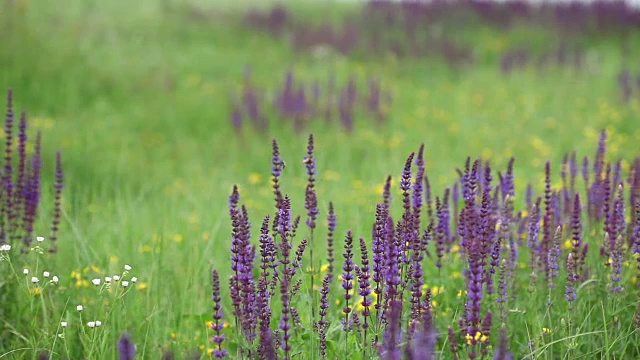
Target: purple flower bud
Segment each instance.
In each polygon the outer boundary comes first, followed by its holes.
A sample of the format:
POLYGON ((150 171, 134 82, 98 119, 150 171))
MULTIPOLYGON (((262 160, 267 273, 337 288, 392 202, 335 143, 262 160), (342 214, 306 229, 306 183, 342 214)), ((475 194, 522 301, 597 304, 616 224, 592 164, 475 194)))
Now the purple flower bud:
POLYGON ((130 335, 125 331, 120 338, 118 342, 118 346, 119 358, 121 360, 130 360, 134 359, 136 352, 136 347, 131 340, 130 335))

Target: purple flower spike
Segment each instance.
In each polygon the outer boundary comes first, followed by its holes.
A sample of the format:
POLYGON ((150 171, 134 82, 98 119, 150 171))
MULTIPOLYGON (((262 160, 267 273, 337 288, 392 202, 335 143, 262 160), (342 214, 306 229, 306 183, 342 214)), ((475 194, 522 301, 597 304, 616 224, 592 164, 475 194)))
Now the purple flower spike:
POLYGON ((402 301, 398 299, 393 299, 388 306, 388 324, 385 330, 383 343, 380 349, 380 355, 383 360, 401 360, 401 350, 399 345, 402 340, 401 318, 402 310, 402 301))
POLYGON ((212 299, 214 304, 213 311, 213 321, 211 327, 215 333, 212 338, 212 342, 217 346, 213 354, 215 358, 225 358, 227 355, 227 351, 221 346, 225 338, 221 332, 224 328, 224 325, 222 321, 223 314, 220 293, 219 275, 216 269, 212 269, 212 299))
POLYGON ((312 232, 316 225, 316 221, 318 214, 317 200, 315 188, 315 174, 316 170, 315 167, 314 146, 313 135, 310 135, 308 140, 307 153, 303 161, 307 169, 308 181, 307 187, 305 193, 305 208, 307 211, 307 219, 306 223, 312 232))
POLYGON ((354 268, 352 248, 352 244, 353 242, 351 230, 348 230, 346 235, 344 247, 345 251, 343 255, 344 258, 342 278, 342 287, 345 291, 344 297, 345 301, 345 305, 342 310, 345 316, 344 319, 344 330, 347 331, 349 322, 349 314, 351 313, 352 309, 348 301, 353 297, 352 289, 353 291, 354 268))
POLYGON ((129 333, 125 331, 118 341, 118 345, 119 359, 122 360, 133 360, 135 356, 136 352, 136 347, 131 340, 129 333))
POLYGON ((59 229, 61 214, 61 198, 62 190, 64 186, 63 179, 64 181, 64 172, 63 174, 61 155, 59 151, 56 154, 56 170, 54 188, 54 206, 53 211, 51 231, 50 240, 52 244, 49 250, 49 252, 55 253, 57 250, 57 233, 59 229))
POLYGON ((334 211, 333 203, 329 201, 329 209, 327 218, 328 222, 327 247, 327 261, 329 265, 328 272, 329 276, 333 276, 334 270, 334 244, 333 246, 334 240, 334 234, 336 227, 336 222, 337 220, 334 211))

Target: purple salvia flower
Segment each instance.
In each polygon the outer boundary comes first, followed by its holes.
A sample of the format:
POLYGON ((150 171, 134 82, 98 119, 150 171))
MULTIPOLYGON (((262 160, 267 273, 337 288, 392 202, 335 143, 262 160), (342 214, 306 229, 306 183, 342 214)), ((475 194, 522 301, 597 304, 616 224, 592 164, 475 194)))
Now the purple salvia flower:
POLYGON ((392 177, 388 176, 386 179, 385 184, 383 188, 383 193, 382 198, 383 196, 383 202, 386 208, 386 209, 390 209, 391 203, 391 181, 392 177))
POLYGON ((421 263, 423 259, 422 252, 422 247, 420 241, 414 241, 412 248, 409 271, 410 277, 410 289, 411 295, 410 302, 412 303, 411 310, 411 317, 415 322, 419 318, 422 311, 422 304, 421 304, 423 280, 423 272, 421 263))
POLYGON ((445 246, 445 240, 446 233, 445 227, 449 228, 448 227, 448 223, 445 223, 446 220, 442 205, 438 196, 435 200, 436 212, 436 216, 438 220, 436 228, 435 236, 436 244, 436 254, 437 258, 436 263, 436 267, 440 270, 442 263, 441 261, 444 254, 445 246))
POLYGON ((272 166, 272 186, 274 193, 275 199, 276 215, 273 220, 274 220, 273 231, 276 232, 276 228, 279 222, 278 214, 282 206, 283 196, 281 192, 280 187, 279 179, 284 169, 284 161, 280 157, 280 153, 278 144, 275 138, 272 141, 272 158, 271 162, 272 166))
MULTIPOLYGON (((610 242, 602 246, 601 251, 605 257, 610 255, 610 251, 613 246, 611 245, 615 240, 616 236, 615 225, 612 219, 614 215, 613 216, 613 211, 611 201, 612 196, 611 191, 610 175, 611 169, 610 164, 607 164, 604 180, 601 180, 602 184, 603 201, 602 208, 604 219, 604 230, 607 235, 610 242)), ((596 184, 594 181, 594 186, 596 184)))
POLYGON ((490 343, 491 330, 492 322, 492 312, 488 311, 483 319, 481 327, 481 332, 483 336, 481 339, 481 353, 484 358, 488 355, 488 350, 490 343))
POLYGON ((17 221, 21 222, 18 226, 18 228, 24 228, 25 200, 26 174, 25 174, 27 162, 26 150, 27 140, 27 128, 26 113, 22 112, 20 117, 18 137, 18 164, 16 184, 16 190, 14 194, 14 199, 13 201, 16 207, 16 211, 19 217, 17 221))
POLYGON ((260 113, 258 98, 255 88, 249 83, 245 85, 242 96, 243 105, 248 116, 255 126, 259 126, 261 121, 260 118, 261 114, 260 113))
POLYGON ((572 229, 572 248, 573 260, 575 261, 574 272, 577 281, 579 276, 584 272, 580 265, 585 259, 582 259, 581 257, 583 245, 582 244, 582 236, 581 211, 581 207, 580 198, 578 193, 576 193, 574 199, 574 206, 571 225, 572 229))
POLYGON ((240 285, 240 295, 242 304, 241 311, 242 328, 245 336, 251 343, 255 338, 256 317, 255 304, 255 285, 253 277, 253 266, 255 255, 255 247, 250 242, 250 225, 248 219, 248 215, 245 206, 242 206, 241 231, 241 245, 240 259, 238 271, 238 282, 240 285))
POLYGON ((370 316, 370 306, 372 305, 370 277, 371 277, 369 263, 367 245, 364 238, 359 237, 361 257, 361 267, 356 267, 356 271, 359 285, 359 294, 362 298, 361 304, 363 308, 362 317, 363 315, 363 321, 362 328, 364 331, 364 338, 363 343, 366 344, 367 332, 369 325, 368 321, 370 316))
POLYGON ((281 317, 279 324, 279 328, 282 332, 282 340, 280 345, 282 350, 284 351, 284 355, 283 360, 289 360, 289 354, 291 350, 291 345, 289 341, 291 335, 289 331, 291 329, 290 318, 291 307, 290 303, 289 292, 289 288, 288 283, 289 279, 286 277, 280 282, 280 290, 281 300, 282 306, 281 317))
POLYGON ((551 176, 550 163, 547 161, 545 165, 545 177, 544 200, 544 210, 542 231, 543 235, 539 249, 539 258, 542 262, 541 266, 545 271, 547 279, 550 278, 549 257, 550 249, 552 245, 552 232, 554 213, 553 215, 551 182, 550 177, 551 176))
POLYGON ((289 257, 292 246, 290 241, 291 221, 291 215, 290 200, 288 196, 285 196, 278 214, 279 221, 278 226, 278 233, 280 237, 280 241, 279 246, 281 254, 280 263, 281 261, 283 275, 286 280, 287 286, 290 281, 294 270, 291 269, 291 261, 289 257))
MULTIPOLYGON (((433 204, 431 194, 431 185, 428 177, 425 173, 424 178, 424 184, 425 202, 427 210, 427 218, 429 222, 433 222, 433 204)), ((456 190, 456 194, 457 196, 457 192, 456 190)))
POLYGON ((508 299, 507 268, 507 263, 506 259, 502 259, 499 266, 498 275, 498 296, 496 301, 499 305, 500 313, 500 319, 503 323, 506 320, 505 305, 508 299))
POLYGON ((376 217, 374 225, 372 245, 373 259, 373 280, 376 284, 375 290, 373 290, 376 295, 376 301, 375 308, 379 317, 382 304, 381 303, 381 298, 383 290, 381 287, 384 281, 385 257, 386 223, 388 215, 387 209, 384 204, 377 204, 376 209, 376 217))
POLYGON ((422 314, 419 321, 420 323, 420 328, 414 333, 410 343, 407 346, 407 359, 416 360, 432 360, 436 359, 435 351, 437 342, 437 332, 433 324, 433 318, 430 309, 426 308, 422 314))
POLYGON ((507 330, 506 325, 503 324, 500 328, 500 332, 498 345, 496 350, 494 353, 493 360, 513 360, 513 354, 509 351, 508 346, 508 341, 507 330))
POLYGON ((118 350, 120 360, 133 360, 135 356, 136 352, 136 346, 134 345, 128 332, 125 331, 119 339, 117 348, 118 350))
POLYGON ((13 160, 13 150, 12 146, 13 140, 13 126, 14 122, 13 99, 12 89, 9 89, 7 99, 7 109, 5 119, 5 126, 4 130, 5 142, 5 162, 2 174, 4 205, 2 208, 2 217, 6 217, 6 225, 1 230, 0 238, 6 241, 13 235, 13 221, 15 216, 13 206, 13 182, 12 178, 13 170, 12 166, 13 160))
POLYGON ((401 275, 399 262, 401 253, 396 238, 395 232, 393 225, 393 221, 388 215, 385 230, 385 238, 384 242, 385 246, 385 265, 383 277, 385 281, 387 298, 385 300, 388 308, 389 301, 394 300, 399 295, 398 288, 401 283, 401 275))
POLYGON ((325 359, 327 354, 327 342, 326 336, 328 328, 329 323, 326 318, 328 312, 329 304, 328 299, 328 295, 330 290, 331 274, 326 274, 324 277, 322 286, 320 290, 321 295, 320 302, 320 312, 319 310, 320 319, 317 324, 319 333, 320 343, 320 353, 323 359, 325 359))
POLYGON ((49 252, 54 253, 57 251, 57 233, 59 229, 60 220, 61 216, 61 198, 62 190, 64 186, 64 172, 63 174, 61 155, 59 151, 56 154, 56 168, 54 188, 54 205, 53 210, 51 231, 50 240, 52 243, 49 252))
POLYGON ((401 360, 401 353, 400 344, 402 341, 402 331, 400 321, 401 321, 402 307, 402 301, 399 299, 392 299, 388 305, 388 325, 384 332, 383 343, 380 349, 380 355, 383 360, 401 360))
POLYGON ((593 167, 595 177, 595 181, 601 178, 602 171, 604 166, 606 147, 607 134, 605 130, 602 130, 599 137, 598 146, 593 167))
POLYGON ((613 293, 618 293, 622 291, 622 287, 619 283, 622 279, 622 269, 624 254, 624 242, 622 238, 625 229, 623 190, 622 184, 620 184, 618 191, 618 195, 614 201, 612 221, 612 226, 615 230, 616 239, 608 239, 610 243, 611 271, 610 279, 611 281, 609 290, 613 293))
POLYGON ((258 314, 259 338, 258 353, 261 359, 273 360, 277 360, 277 354, 272 333, 270 329, 270 325, 272 313, 269 304, 270 294, 268 288, 268 281, 266 277, 261 277, 258 282, 258 289, 256 299, 256 310, 258 314))
POLYGON ((345 251, 343 254, 344 259, 342 277, 342 287, 345 291, 344 297, 345 301, 345 305, 342 310, 344 314, 344 330, 347 331, 349 322, 349 315, 353 308, 350 306, 349 301, 353 296, 352 292, 353 288, 354 270, 353 255, 352 251, 353 241, 351 230, 348 230, 346 235, 344 247, 345 251))
POLYGON ((577 260, 572 252, 567 255, 566 263, 566 267, 567 277, 565 288, 565 298, 569 304, 569 310, 574 308, 573 302, 577 300, 576 286, 577 278, 576 270, 576 266, 577 260))
POLYGON ((269 270, 272 270, 274 278, 276 276, 275 269, 277 265, 276 260, 276 249, 275 244, 272 237, 269 233, 269 216, 267 215, 264 219, 261 228, 261 233, 259 239, 260 247, 261 263, 261 267, 262 271, 261 276, 268 282, 269 270))
POLYGON ((456 229, 458 228, 459 203, 459 184, 457 181, 453 186, 451 194, 451 199, 453 214, 454 214, 453 221, 453 228, 456 229))
POLYGON ((241 302, 240 275, 242 271, 242 264, 245 248, 243 247, 242 232, 242 213, 238 207, 240 195, 239 194, 238 187, 234 185, 232 193, 229 197, 229 211, 232 224, 231 245, 230 251, 231 253, 231 269, 233 273, 229 280, 230 282, 230 292, 236 321, 241 318, 241 302))
POLYGON ((458 343, 456 334, 453 328, 454 327, 448 326, 448 331, 447 331, 449 343, 449 346, 452 357, 453 360, 457 360, 459 359, 458 352, 458 343))
POLYGON ((413 203, 414 211, 415 215, 419 218, 420 214, 420 210, 422 207, 422 201, 423 181, 425 172, 424 149, 424 143, 420 147, 416 161, 417 170, 416 175, 413 186, 413 203))
POLYGON ((333 247, 334 239, 334 234, 336 227, 336 222, 337 220, 334 211, 333 203, 329 201, 329 209, 327 219, 328 223, 327 246, 327 261, 329 265, 328 270, 328 274, 333 277, 334 269, 334 245, 333 247))
POLYGON ((531 209, 531 208, 533 204, 533 188, 531 183, 528 183, 527 186, 525 196, 525 204, 527 209, 531 209))
MULTIPOLYGON (((316 165, 315 158, 313 154, 314 150, 314 146, 313 135, 310 134, 307 147, 307 154, 303 161, 307 170, 308 180, 305 196, 305 208, 307 211, 307 217, 306 224, 311 230, 312 235, 315 228, 318 214, 317 200, 315 188, 315 183, 316 165)), ((313 267, 313 260, 311 264, 313 267)), ((311 240, 313 237, 311 234, 311 240)))
POLYGON ((221 332, 224 328, 224 325, 222 321, 223 314, 220 293, 220 289, 219 276, 217 270, 213 268, 212 273, 212 300, 214 305, 213 308, 213 319, 211 327, 214 333, 212 337, 212 341, 217 347, 214 351, 213 356, 216 358, 225 358, 227 355, 227 351, 221 346, 225 338, 221 332))
POLYGON ((242 129, 242 113, 239 107, 234 107, 231 113, 230 117, 233 128, 238 132, 242 129))
POLYGON ((559 263, 559 259, 561 254, 560 244, 562 236, 562 225, 558 226, 550 244, 549 249, 546 260, 546 266, 548 270, 546 274, 549 288, 551 289, 555 287, 554 278, 558 276, 559 263))

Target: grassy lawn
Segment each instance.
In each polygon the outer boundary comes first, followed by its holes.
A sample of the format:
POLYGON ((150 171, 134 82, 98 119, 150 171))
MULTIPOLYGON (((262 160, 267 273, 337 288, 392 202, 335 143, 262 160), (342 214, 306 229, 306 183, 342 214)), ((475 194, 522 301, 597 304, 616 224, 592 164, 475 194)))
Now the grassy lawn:
MULTIPOLYGON (((354 232, 355 263, 360 263, 359 236, 371 244, 371 229, 386 176, 393 175, 393 216, 396 221, 402 217, 401 171, 407 157, 424 143, 425 166, 434 198, 457 180, 468 156, 490 161, 495 177, 515 157, 515 210, 527 212, 524 193, 529 182, 539 197, 544 191, 545 161, 552 162, 552 188, 561 189, 560 165, 564 155, 575 150, 579 164, 586 155, 593 161, 601 130, 607 130, 607 162, 621 160, 624 180, 640 149, 640 85, 627 103, 621 99, 618 76, 625 66, 636 76, 640 73, 640 30, 630 29, 624 41, 619 33, 594 35, 577 41, 585 54, 585 64, 580 70, 570 66, 527 66, 507 74, 500 71, 500 56, 508 49, 531 45, 535 52, 557 42, 555 30, 516 26, 509 31, 482 24, 460 26, 451 36, 468 45, 475 57, 473 65, 449 66, 441 59, 397 56, 387 52, 373 56, 357 52, 347 56, 333 50, 321 56, 311 51, 295 52, 287 41, 243 23, 244 12, 254 2, 160 1, 82 1, 44 2, 17 0, 0 3, 0 90, 13 89, 14 111, 27 110, 30 140, 41 130, 43 162, 42 201, 34 233, 49 238, 54 199, 55 150, 61 151, 65 177, 57 254, 20 253, 17 244, 0 264, 0 289, 14 289, 2 297, 0 359, 30 359, 45 351, 52 358, 115 359, 117 341, 126 329, 137 346, 137 357, 155 359, 171 349, 178 359, 209 356, 215 344, 211 342, 211 268, 220 271, 227 350, 231 358, 242 358, 240 348, 249 348, 239 331, 229 296, 231 225, 228 204, 233 185, 237 184, 249 214, 253 244, 257 244, 262 216, 274 214, 271 181, 272 138, 277 138, 285 164, 281 190, 290 196, 294 215, 303 216, 293 248, 311 232, 304 226, 307 177, 304 160, 309 133, 314 133, 317 175, 318 229, 313 231, 314 276, 303 265, 297 277, 305 281, 295 301, 303 324, 294 327, 292 358, 319 359, 317 333, 311 330, 320 296, 317 290, 324 275, 316 269, 325 262, 328 206, 333 201, 338 219, 336 234, 336 278, 342 267, 342 245, 348 228, 354 232), (245 67, 250 66, 253 82, 272 97, 289 69, 306 82, 325 82, 333 74, 340 84, 354 76, 363 92, 367 78, 378 77, 392 96, 383 124, 358 111, 352 133, 317 118, 299 133, 270 113, 271 127, 264 133, 248 126, 237 132, 230 123, 230 98, 242 89, 245 67), (32 284, 30 277, 45 270, 60 277, 57 285, 32 284), (128 287, 104 285, 104 276, 138 277, 128 287), (100 320, 101 328, 88 328, 86 322, 100 320), (133 268, 123 275, 125 263, 133 268)), ((581 285, 575 308, 569 310, 564 299, 565 270, 562 264, 558 285, 549 291, 543 277, 531 281, 526 240, 515 267, 511 299, 501 319, 490 295, 483 308, 494 310, 489 355, 497 348, 501 320, 507 325, 510 349, 516 358, 632 358, 640 354, 638 328, 632 321, 638 300, 633 249, 625 247, 621 294, 607 293, 609 270, 597 250, 604 239, 601 220, 588 221, 586 211, 582 217, 585 241, 592 243, 587 261, 592 273, 581 285)), ((443 268, 435 268, 433 256, 423 260, 424 282, 431 288, 434 323, 439 334, 435 351, 443 358, 452 358, 446 326, 456 328, 466 300, 465 258, 454 251, 446 255, 443 268)), ((362 347, 362 333, 341 331, 343 291, 336 279, 330 295, 329 358, 367 358, 379 352, 371 346, 362 347)), ((287 4, 293 17, 320 24, 323 18, 335 23, 360 12, 358 4, 305 2, 287 4)), ((272 327, 277 328, 281 306, 277 295, 274 299, 272 327)), ((626 202, 628 233, 633 233, 631 205, 626 202)), ((383 328, 371 327, 369 344, 375 332, 382 342, 383 328)), ((568 221, 561 243, 571 237, 568 221)), ((571 247, 562 247, 561 265, 571 247)), ((257 8, 269 8, 272 3, 260 1, 257 8)), ((463 340, 459 356, 468 354, 463 340)), ((576 186, 584 197, 584 184, 576 186)), ((423 214, 422 231, 428 220, 423 214)))

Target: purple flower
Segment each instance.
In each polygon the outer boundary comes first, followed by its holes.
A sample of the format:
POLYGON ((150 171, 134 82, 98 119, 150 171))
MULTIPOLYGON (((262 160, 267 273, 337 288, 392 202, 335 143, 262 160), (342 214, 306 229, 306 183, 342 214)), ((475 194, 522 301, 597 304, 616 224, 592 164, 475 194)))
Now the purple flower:
POLYGON ((507 330, 506 326, 503 324, 500 328, 499 342, 496 350, 494 353, 493 360, 513 360, 513 354, 509 351, 508 347, 508 343, 507 330))
POLYGON ((402 307, 402 301, 399 299, 392 299, 388 305, 388 324, 384 332, 383 343, 380 349, 380 355, 383 360, 401 360, 401 350, 399 345, 402 340, 402 331, 400 321, 401 321, 402 307))
MULTIPOLYGON (((313 135, 310 135, 308 140, 307 153, 303 161, 307 169, 308 181, 305 193, 305 208, 307 211, 307 216, 306 225, 310 228, 312 233, 316 225, 316 221, 318 213, 317 200, 315 188, 315 159, 313 154, 314 150, 313 135)), ((310 260, 313 264, 313 259, 310 260)))
POLYGON ((330 290, 331 274, 326 274, 323 280, 322 286, 320 290, 321 295, 320 302, 320 312, 319 310, 320 319, 317 324, 319 333, 320 341, 320 352, 323 358, 326 358, 327 342, 326 336, 328 329, 329 323, 326 318, 328 312, 329 304, 328 299, 328 295, 330 290))
POLYGON ((60 220, 61 216, 61 198, 62 190, 64 186, 63 179, 64 181, 64 172, 63 174, 61 155, 59 151, 56 154, 56 168, 54 188, 54 205, 53 210, 51 231, 50 240, 52 244, 48 252, 57 252, 57 246, 56 242, 57 238, 57 233, 59 229, 60 220))
POLYGON ((228 352, 221 346, 225 338, 221 331, 225 328, 222 319, 223 315, 221 302, 220 291, 219 276, 217 270, 213 268, 212 273, 212 298, 214 306, 213 309, 213 321, 211 327, 215 333, 212 338, 212 342, 216 344, 217 347, 214 351, 214 357, 219 358, 225 358, 228 352))
POLYGON ((354 271, 353 254, 352 252, 353 242, 351 230, 348 230, 346 235, 344 247, 345 251, 343 255, 344 259, 342 277, 342 287, 345 291, 344 297, 345 301, 345 305, 342 310, 345 315, 344 320, 344 330, 347 331, 349 322, 349 315, 352 309, 348 301, 352 298, 353 281, 354 277, 353 273, 354 271))
POLYGON ((382 287, 384 280, 385 258, 386 223, 388 215, 387 209, 384 204, 379 203, 376 207, 376 216, 374 225, 372 246, 373 260, 373 281, 377 284, 373 292, 377 295, 375 307, 379 318, 382 305, 380 301, 383 290, 382 287))
POLYGON ((136 347, 131 340, 129 333, 125 331, 120 338, 118 342, 118 347, 117 345, 120 360, 130 360, 134 359, 136 352, 136 347))
POLYGON ((279 328, 282 332, 282 337, 281 348, 284 352, 284 360, 289 360, 289 353, 291 350, 291 346, 289 342, 291 335, 289 331, 291 329, 290 318, 291 308, 289 294, 289 288, 288 279, 285 277, 280 284, 280 291, 282 307, 281 316, 279 324, 279 328))
POLYGON ((336 228, 336 222, 337 220, 334 211, 333 203, 329 201, 329 209, 327 219, 328 224, 327 245, 327 261, 329 265, 328 272, 329 276, 333 276, 334 268, 334 245, 333 247, 334 240, 333 236, 336 228))

